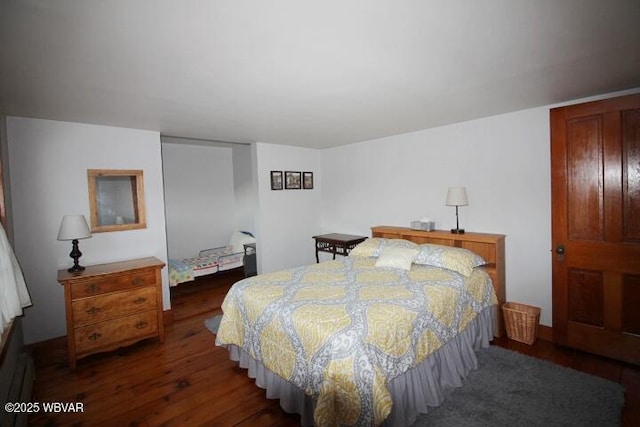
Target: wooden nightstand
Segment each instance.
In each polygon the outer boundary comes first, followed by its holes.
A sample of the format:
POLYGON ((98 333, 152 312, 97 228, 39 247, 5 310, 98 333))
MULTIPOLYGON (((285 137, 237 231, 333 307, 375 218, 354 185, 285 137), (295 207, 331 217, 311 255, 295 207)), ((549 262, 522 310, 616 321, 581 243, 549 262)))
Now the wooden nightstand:
POLYGON ((77 359, 99 352, 114 350, 146 338, 158 337, 160 342, 164 342, 162 289, 160 272, 165 263, 153 257, 89 266, 84 271, 71 273, 66 270, 58 270, 58 282, 64 286, 65 294, 67 333, 70 367, 75 370, 77 359))
POLYGON ((366 236, 360 236, 332 233, 331 234, 319 235, 311 237, 315 239, 316 253, 316 261, 319 262, 319 252, 327 252, 333 254, 333 259, 335 259, 336 254, 347 256, 351 249, 352 249, 367 238, 366 236))

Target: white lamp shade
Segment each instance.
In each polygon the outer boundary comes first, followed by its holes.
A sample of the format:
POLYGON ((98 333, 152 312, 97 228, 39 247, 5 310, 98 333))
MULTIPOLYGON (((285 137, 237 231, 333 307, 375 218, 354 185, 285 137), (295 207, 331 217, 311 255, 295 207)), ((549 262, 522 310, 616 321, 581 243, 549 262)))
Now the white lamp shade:
POLYGON ((466 187, 449 187, 447 195, 446 204, 448 206, 464 206, 468 205, 468 199, 466 191, 466 187))
POLYGON ((63 240, 86 239, 91 237, 91 232, 84 216, 82 215, 65 215, 62 219, 57 239, 59 240, 63 240))

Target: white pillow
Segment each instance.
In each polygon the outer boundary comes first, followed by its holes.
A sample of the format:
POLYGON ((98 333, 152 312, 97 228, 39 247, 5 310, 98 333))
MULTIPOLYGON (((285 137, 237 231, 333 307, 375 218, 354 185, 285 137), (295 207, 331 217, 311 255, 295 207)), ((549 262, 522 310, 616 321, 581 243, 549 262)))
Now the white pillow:
POLYGON ((256 241, 254 237, 244 233, 240 231, 235 231, 232 235, 229 242, 227 246, 230 248, 233 253, 244 252, 244 244, 256 243, 256 241))
POLYGON ((413 248, 391 247, 385 247, 380 254, 375 265, 377 267, 388 267, 407 270, 410 270, 413 261, 419 251, 413 248))

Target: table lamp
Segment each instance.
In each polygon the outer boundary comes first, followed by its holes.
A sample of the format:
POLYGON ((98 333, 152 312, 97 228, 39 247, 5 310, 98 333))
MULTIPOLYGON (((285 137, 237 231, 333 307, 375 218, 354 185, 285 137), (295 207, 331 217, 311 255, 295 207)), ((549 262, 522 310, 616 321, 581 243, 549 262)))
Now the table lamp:
POLYGON ((74 262, 73 266, 66 271, 71 272, 84 271, 85 267, 79 265, 79 259, 82 255, 78 246, 78 240, 89 238, 92 236, 84 215, 65 215, 62 219, 57 239, 63 241, 68 240, 72 240, 72 250, 70 256, 74 262))
POLYGON ((446 204, 448 206, 455 206, 456 210, 456 229, 451 229, 451 233, 458 234, 463 234, 465 231, 459 228, 458 211, 459 206, 468 206, 468 199, 466 191, 466 187, 449 187, 447 195, 446 204))

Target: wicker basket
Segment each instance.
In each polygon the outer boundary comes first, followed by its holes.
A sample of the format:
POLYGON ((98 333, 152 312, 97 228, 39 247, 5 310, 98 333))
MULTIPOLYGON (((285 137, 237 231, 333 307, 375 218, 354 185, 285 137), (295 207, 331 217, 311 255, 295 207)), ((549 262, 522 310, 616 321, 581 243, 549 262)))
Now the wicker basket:
POLYGON ((506 332, 508 337, 513 340, 525 343, 530 345, 534 343, 536 339, 536 332, 539 320, 541 310, 540 308, 518 303, 510 302, 505 302, 502 307, 506 332))

